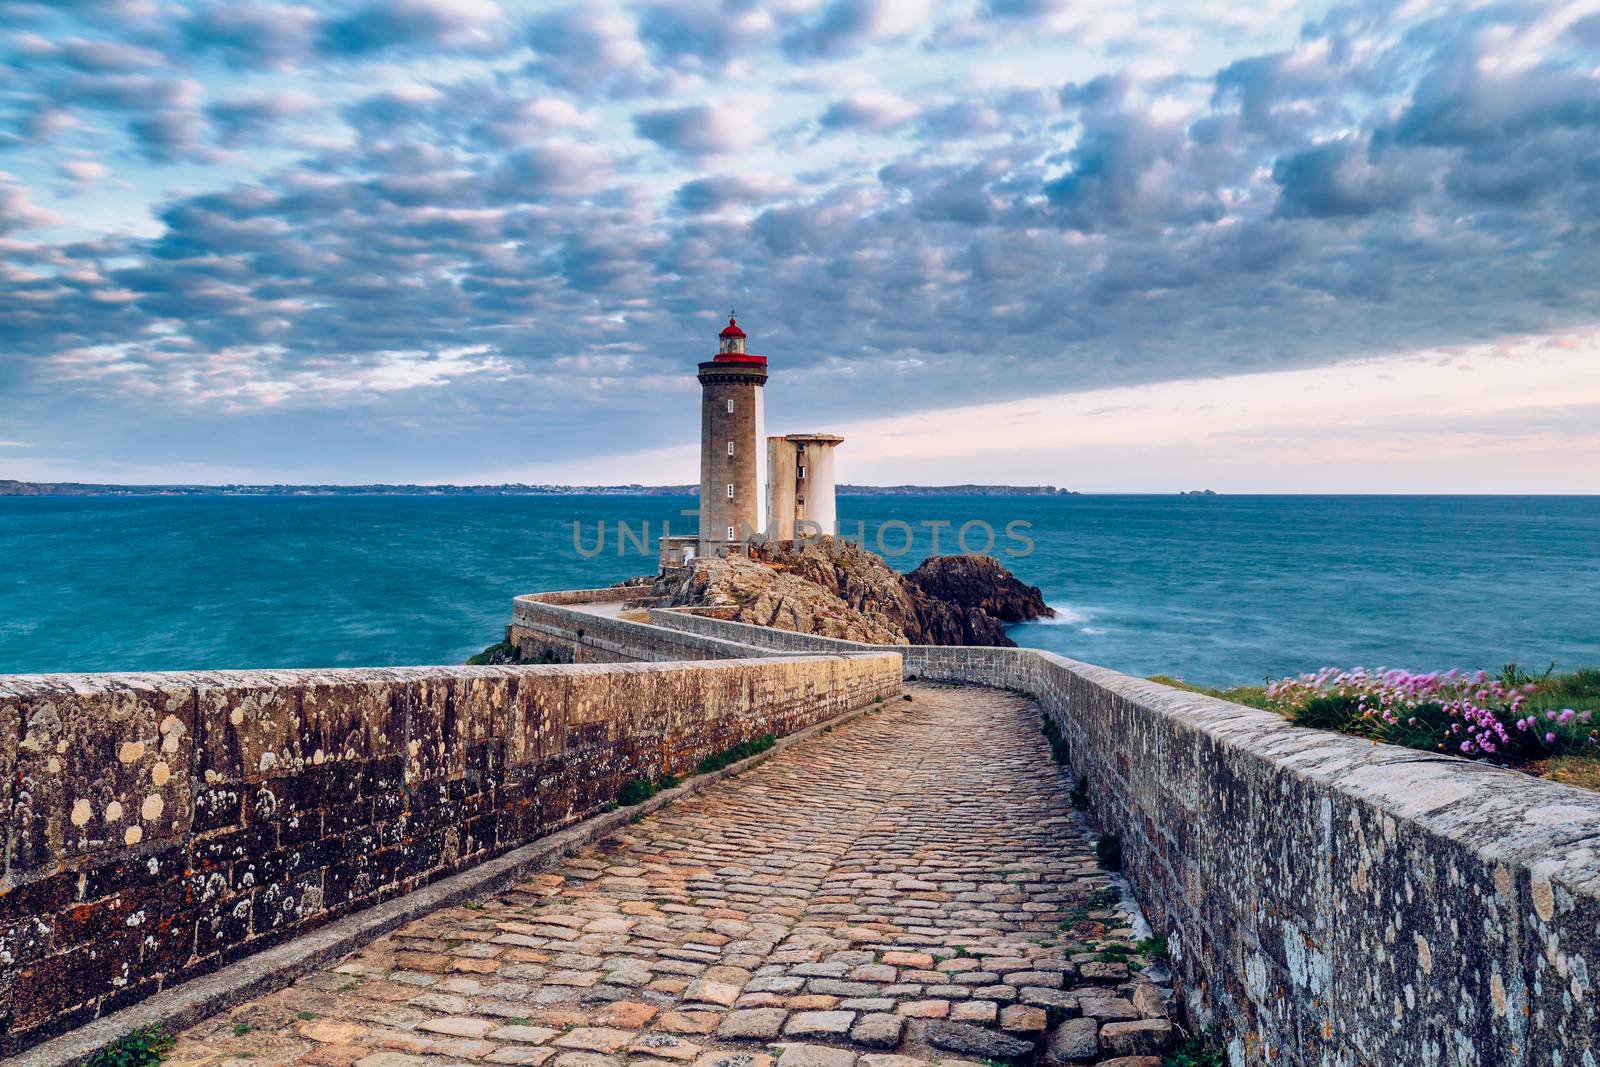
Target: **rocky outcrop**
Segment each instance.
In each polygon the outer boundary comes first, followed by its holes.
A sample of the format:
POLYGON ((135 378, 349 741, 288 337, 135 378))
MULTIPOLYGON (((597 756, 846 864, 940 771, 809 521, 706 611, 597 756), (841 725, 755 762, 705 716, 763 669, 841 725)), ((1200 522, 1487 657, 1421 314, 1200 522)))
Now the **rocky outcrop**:
POLYGON ((680 577, 659 582, 655 592, 673 605, 715 609, 719 618, 849 640, 889 644, 1015 645, 1004 633, 1004 623, 1052 615, 1036 588, 1023 585, 992 557, 931 557, 907 577, 896 573, 878 556, 850 542, 825 537, 802 546, 786 543, 754 549, 751 557, 695 558, 680 577))
POLYGON ((931 556, 904 577, 906 581, 933 599, 978 609, 1004 623, 1013 623, 1055 615, 1046 603, 1038 587, 1025 585, 993 557, 977 555, 931 556))

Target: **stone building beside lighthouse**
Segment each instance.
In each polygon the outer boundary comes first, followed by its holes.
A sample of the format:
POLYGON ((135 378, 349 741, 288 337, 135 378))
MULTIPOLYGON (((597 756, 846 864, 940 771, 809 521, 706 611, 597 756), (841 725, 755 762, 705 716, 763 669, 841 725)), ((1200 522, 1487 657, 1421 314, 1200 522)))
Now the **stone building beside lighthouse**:
POLYGON ((764 397, 768 376, 768 357, 747 351, 747 336, 732 314, 721 332, 716 356, 697 365, 701 388, 701 421, 699 531, 695 536, 666 536, 660 540, 660 564, 663 571, 678 568, 697 555, 743 553, 749 539, 793 540, 797 534, 838 532, 834 501, 833 450, 844 438, 826 434, 799 434, 766 438, 764 426, 764 397))

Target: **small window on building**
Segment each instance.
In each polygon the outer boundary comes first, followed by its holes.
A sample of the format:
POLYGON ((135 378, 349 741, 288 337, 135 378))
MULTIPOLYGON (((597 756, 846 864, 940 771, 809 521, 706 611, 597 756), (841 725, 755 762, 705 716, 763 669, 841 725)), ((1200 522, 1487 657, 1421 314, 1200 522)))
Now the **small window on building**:
POLYGON ((728 499, 734 499, 734 484, 728 483, 726 489, 726 494, 728 499))
POLYGON ((726 409, 728 413, 734 413, 734 400, 730 398, 727 401, 727 407, 726 409))
POLYGON ((803 465, 798 467, 798 479, 804 480, 805 476, 806 469, 803 465))
POLYGON ((732 525, 727 528, 727 539, 731 542, 735 536, 735 529, 732 525))
POLYGON ((730 441, 727 444, 727 452, 728 456, 734 456, 734 442, 730 441))

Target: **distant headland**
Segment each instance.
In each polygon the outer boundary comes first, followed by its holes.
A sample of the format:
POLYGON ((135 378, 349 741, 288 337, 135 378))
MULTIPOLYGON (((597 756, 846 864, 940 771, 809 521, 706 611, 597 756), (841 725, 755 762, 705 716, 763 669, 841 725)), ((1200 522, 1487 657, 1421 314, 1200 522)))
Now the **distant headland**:
MULTIPOLYGON (((487 485, 411 484, 315 485, 311 484, 131 485, 68 482, 45 483, 0 479, 0 496, 444 496, 699 495, 700 485, 565 485, 509 483, 487 485)), ((859 496, 1046 496, 1077 495, 1075 491, 1053 487, 968 484, 937 486, 904 485, 880 486, 841 484, 837 488, 838 495, 859 496)))

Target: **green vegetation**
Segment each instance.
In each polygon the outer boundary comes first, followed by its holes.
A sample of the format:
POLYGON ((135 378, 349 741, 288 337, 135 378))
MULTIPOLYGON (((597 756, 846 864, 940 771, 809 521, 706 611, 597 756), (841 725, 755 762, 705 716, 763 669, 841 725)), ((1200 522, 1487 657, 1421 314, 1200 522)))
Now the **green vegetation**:
POLYGON ((1181 1046, 1166 1057, 1163 1062, 1163 1067, 1229 1067, 1225 1051, 1210 1033, 1190 1036, 1181 1046))
POLYGON ((1104 832, 1097 837, 1095 843, 1096 860, 1102 869, 1114 871, 1120 870, 1122 865, 1122 846, 1119 835, 1115 832, 1104 832))
POLYGON ((1154 934, 1149 937, 1141 939, 1135 943, 1135 951, 1147 959, 1164 961, 1168 958, 1169 950, 1167 937, 1162 934, 1154 934))
POLYGON ((1370 740, 1497 763, 1554 781, 1600 790, 1600 669, 1590 667, 1556 675, 1552 665, 1536 675, 1511 662, 1495 673, 1455 671, 1420 674, 1397 670, 1335 669, 1280 680, 1264 686, 1221 689, 1193 685, 1165 676, 1151 676, 1152 681, 1280 714, 1297 725, 1340 732, 1370 740))
POLYGON ((1074 785, 1069 795, 1072 806, 1077 810, 1085 810, 1089 808, 1088 785, 1085 776, 1079 775, 1075 780, 1074 785))
POLYGON ((1148 680, 1181 690, 1211 696, 1263 710, 1271 710, 1268 703, 1265 686, 1244 686, 1222 689, 1185 683, 1182 679, 1164 675, 1152 675, 1148 680))
POLYGON ((84 1061, 83 1067, 154 1067, 162 1061, 173 1046, 173 1038, 154 1026, 132 1031, 84 1061))
POLYGON ((741 743, 721 752, 702 759, 697 768, 698 773, 704 774, 716 771, 773 748, 777 739, 774 734, 769 733, 741 743))
POLYGON ((617 796, 617 802, 619 806, 630 806, 638 804, 654 796, 657 790, 653 783, 647 779, 633 779, 624 784, 617 796))
POLYGON ((1069 763, 1070 753, 1068 743, 1061 734, 1053 719, 1047 715, 1041 715, 1041 722, 1042 731, 1050 746, 1052 757, 1057 764, 1065 766, 1069 763))
POLYGON ((541 649, 538 654, 532 657, 524 657, 517 646, 507 641, 501 641, 487 647, 481 652, 469 658, 466 665, 532 665, 551 664, 560 662, 550 649, 541 649))

